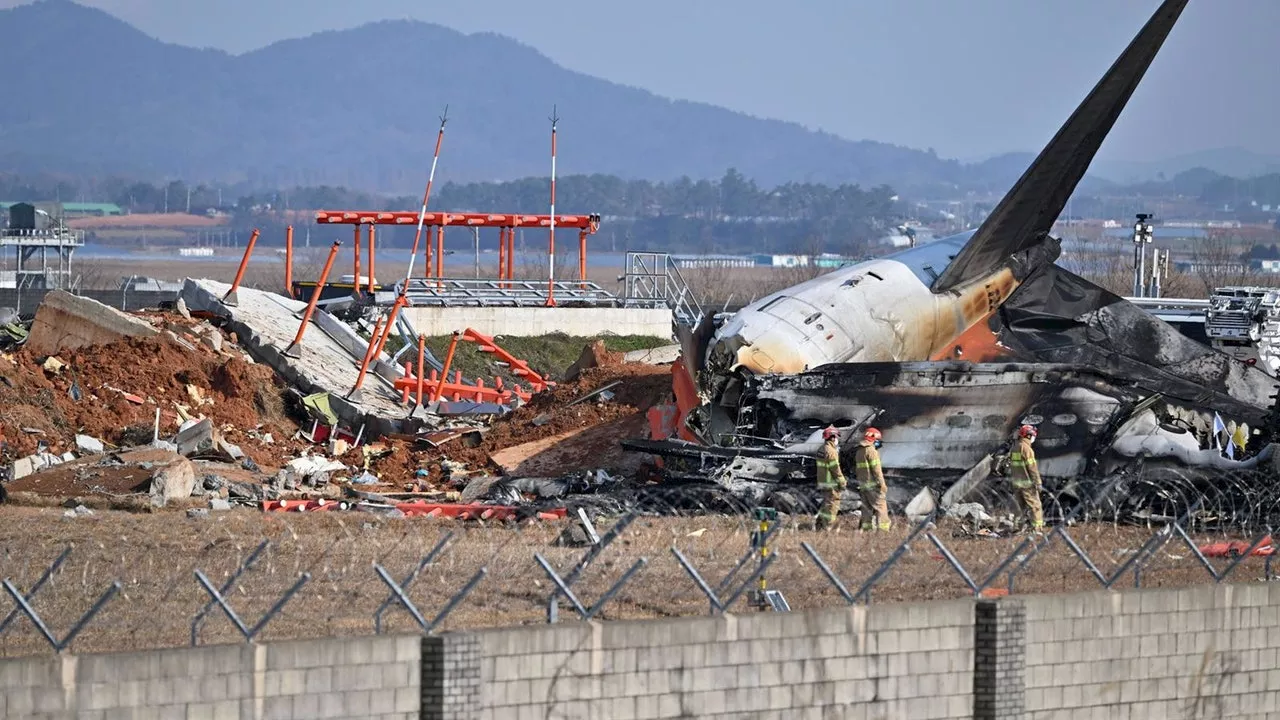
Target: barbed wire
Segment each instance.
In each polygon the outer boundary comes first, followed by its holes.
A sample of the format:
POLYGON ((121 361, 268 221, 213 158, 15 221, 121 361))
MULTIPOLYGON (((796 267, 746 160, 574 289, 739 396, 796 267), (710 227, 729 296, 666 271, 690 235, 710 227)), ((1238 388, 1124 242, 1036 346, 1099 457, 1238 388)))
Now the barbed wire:
POLYGON ((1042 493, 1047 529, 1040 535, 1020 534, 1014 495, 1000 483, 989 483, 948 513, 910 519, 897 512, 890 532, 859 533, 854 495, 847 496, 841 524, 829 531, 813 530, 817 492, 805 487, 718 487, 707 484, 651 485, 555 499, 569 510, 566 520, 466 521, 386 517, 364 512, 266 513, 232 512, 193 521, 169 514, 131 515, 116 512, 51 520, 48 513, 18 518, 0 539, 0 628, 0 657, 55 651, 105 651, 382 633, 430 632, 548 622, 553 598, 556 621, 654 618, 748 611, 764 605, 759 589, 775 590, 792 610, 875 602, 921 601, 995 594, 1078 591, 1133 586, 1152 587, 1272 579, 1270 528, 1280 513, 1280 490, 1236 473, 1183 473, 1148 469, 1092 487, 1073 485, 1042 493), (760 553, 758 507, 786 506, 765 517, 768 552, 760 553), (579 507, 595 534, 579 527, 579 507))

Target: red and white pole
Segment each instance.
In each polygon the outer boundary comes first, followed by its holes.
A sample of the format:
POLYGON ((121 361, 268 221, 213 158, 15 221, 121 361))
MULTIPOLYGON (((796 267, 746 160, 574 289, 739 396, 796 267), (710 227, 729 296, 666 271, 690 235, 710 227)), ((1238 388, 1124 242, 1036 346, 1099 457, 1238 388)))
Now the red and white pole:
POLYGON ((556 304, 554 298, 555 231, 555 193, 556 171, 556 127, 558 120, 554 105, 553 108, 551 142, 551 164, 550 197, 549 251, 549 272, 548 295, 546 306, 553 308, 556 304))
POLYGON ((402 297, 407 290, 408 283, 411 277, 416 255, 421 239, 429 199, 440 152, 444 130, 447 120, 447 104, 444 113, 441 117, 441 123, 434 151, 432 164, 418 220, 414 243, 405 279, 405 283, 402 289, 402 297))

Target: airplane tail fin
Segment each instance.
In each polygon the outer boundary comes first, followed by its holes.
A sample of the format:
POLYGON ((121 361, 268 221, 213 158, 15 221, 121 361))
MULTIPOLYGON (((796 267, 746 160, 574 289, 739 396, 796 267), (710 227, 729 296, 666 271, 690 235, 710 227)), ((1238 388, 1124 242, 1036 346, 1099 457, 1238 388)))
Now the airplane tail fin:
POLYGON ((932 285, 934 293, 944 292, 994 270, 1011 255, 1025 249, 1048 233, 1088 168, 1101 145, 1187 4, 1187 0, 1164 0, 1151 18, 958 254, 932 285))

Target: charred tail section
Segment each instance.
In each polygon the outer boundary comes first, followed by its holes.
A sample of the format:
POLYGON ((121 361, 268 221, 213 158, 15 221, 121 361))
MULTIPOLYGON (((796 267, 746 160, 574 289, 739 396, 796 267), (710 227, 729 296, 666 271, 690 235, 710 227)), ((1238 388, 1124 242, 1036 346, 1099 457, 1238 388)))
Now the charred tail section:
POLYGON ((964 247, 933 284, 934 292, 945 292, 992 271, 1014 254, 1031 246, 1044 237, 1058 217, 1187 4, 1187 0, 1165 0, 1152 17, 964 247))

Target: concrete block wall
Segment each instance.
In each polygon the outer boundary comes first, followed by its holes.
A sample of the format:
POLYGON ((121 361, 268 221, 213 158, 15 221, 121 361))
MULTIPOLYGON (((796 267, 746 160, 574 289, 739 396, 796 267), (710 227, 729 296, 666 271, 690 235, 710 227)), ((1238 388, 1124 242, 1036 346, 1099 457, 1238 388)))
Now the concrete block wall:
POLYGON ((558 332, 573 336, 592 337, 604 334, 649 336, 667 338, 673 336, 672 315, 669 309, 606 308, 474 307, 424 307, 408 307, 402 311, 416 332, 430 336, 446 335, 469 328, 490 336, 539 336, 558 332))
POLYGON ((890 605, 778 614, 770 613, 646 622, 581 623, 474 633, 478 639, 479 703, 475 713, 423 717, 475 717, 484 720, 536 718, 610 718, 614 720, 645 720, 661 718, 811 718, 954 718, 971 716, 974 648, 973 602, 962 601, 921 605, 890 605))
MULTIPOLYGON (((177 292, 104 290, 87 290, 77 294, 92 298, 110 307, 129 311, 155 307, 164 302, 174 302, 177 297, 177 292)), ((31 318, 46 295, 53 291, 42 289, 21 289, 3 288, 0 292, 0 307, 14 308, 24 317, 31 318)))
POLYGON ((1025 719, 1267 718, 1280 716, 1280 585, 1266 583, 910 604, 632 622, 567 623, 417 637, 363 637, 84 656, 64 655, 0 660, 0 717, 51 718, 354 718, 454 720, 727 718, 1025 719))
POLYGON ((1025 717, 1029 720, 1175 718, 1280 718, 1280 584, 1239 584, 1164 590, 1160 589, 1026 598, 1025 717))
POLYGON ((69 655, 0 660, 0 718, 104 720, 117 717, 238 719, 375 718, 382 720, 406 720, 419 717, 421 640, 415 636, 395 637, 343 638, 261 645, 232 645, 105 655, 69 655))

